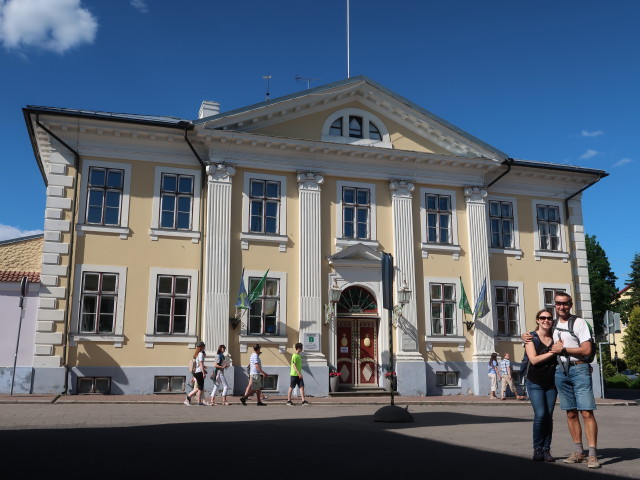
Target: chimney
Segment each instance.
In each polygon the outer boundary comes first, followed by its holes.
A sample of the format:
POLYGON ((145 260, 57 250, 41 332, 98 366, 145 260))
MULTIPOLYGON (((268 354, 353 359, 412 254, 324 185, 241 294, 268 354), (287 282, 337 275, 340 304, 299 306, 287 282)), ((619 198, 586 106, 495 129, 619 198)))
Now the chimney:
POLYGON ((198 119, 200 119, 218 114, 220 110, 220 104, 216 102, 204 100, 201 105, 198 115, 198 119))

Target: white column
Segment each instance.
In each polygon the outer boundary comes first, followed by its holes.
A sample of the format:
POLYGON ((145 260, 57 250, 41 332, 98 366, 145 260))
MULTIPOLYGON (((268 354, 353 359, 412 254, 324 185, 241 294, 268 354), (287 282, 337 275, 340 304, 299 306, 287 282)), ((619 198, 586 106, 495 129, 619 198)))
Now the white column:
POLYGON ((219 343, 228 345, 229 335, 230 267, 230 228, 232 179, 236 168, 222 164, 208 165, 206 169, 208 177, 206 254, 204 274, 205 284, 204 312, 202 326, 202 337, 209 351, 214 351, 219 343))
MULTIPOLYGON (((310 172, 300 172, 297 177, 299 191, 300 249, 299 267, 300 271, 300 299, 299 332, 301 341, 307 333, 320 334, 322 328, 323 312, 322 306, 321 251, 321 210, 320 206, 321 194, 320 186, 324 181, 323 176, 310 172)), ((305 356, 308 362, 318 363, 326 365, 326 359, 322 352, 306 352, 305 356)))
POLYGON ((399 356, 408 353, 418 353, 416 294, 415 264, 414 247, 414 235, 412 205, 412 193, 415 188, 414 184, 401 180, 395 180, 389 183, 392 195, 393 233, 394 237, 394 265, 396 270, 394 292, 397 297, 397 289, 401 287, 405 280, 412 291, 410 302, 403 307, 402 316, 399 320, 397 332, 397 346, 395 350, 399 356))
POLYGON ((575 313, 579 315, 593 326, 593 317, 589 278, 585 236, 584 231, 581 201, 581 194, 568 201, 569 217, 569 230, 570 244, 568 248, 572 255, 573 279, 575 293, 574 304, 575 313))
POLYGON ((472 295, 469 299, 473 309, 483 283, 486 278, 487 290, 487 302, 491 311, 486 315, 476 320, 474 331, 474 394, 479 395, 489 388, 486 372, 486 364, 495 348, 494 335, 492 294, 490 278, 486 199, 487 191, 478 187, 467 187, 464 191, 467 209, 469 240, 469 248, 471 264, 472 295))

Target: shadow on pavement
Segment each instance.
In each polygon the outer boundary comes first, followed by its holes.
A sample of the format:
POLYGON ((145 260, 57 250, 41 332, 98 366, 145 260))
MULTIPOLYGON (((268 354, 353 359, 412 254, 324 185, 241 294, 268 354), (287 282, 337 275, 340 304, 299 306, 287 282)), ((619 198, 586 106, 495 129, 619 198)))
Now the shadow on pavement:
MULTIPOLYGON (((310 419, 284 419, 235 422, 231 421, 169 424, 145 426, 102 428, 63 428, 20 430, 0 430, 0 448, 3 458, 31 477, 48 478, 86 476, 92 478, 132 478, 163 478, 191 476, 211 476, 217 478, 260 477, 266 479, 291 476, 305 478, 344 478, 348 476, 373 478, 443 475, 471 479, 495 478, 501 472, 511 472, 519 479, 576 479, 600 477, 601 472, 609 478, 622 478, 605 471, 588 471, 585 465, 573 465, 533 463, 530 459, 447 444, 433 439, 416 438, 392 431, 401 428, 420 428, 431 425, 471 424, 496 423, 497 418, 451 413, 421 413, 416 415, 416 423, 403 425, 374 423, 369 415, 310 419)), ((639 449, 608 452, 620 461, 638 457, 639 449)), ((530 435, 530 427, 523 425, 521 434, 530 435)), ((518 421, 529 424, 523 420, 506 418, 506 422, 518 421)))

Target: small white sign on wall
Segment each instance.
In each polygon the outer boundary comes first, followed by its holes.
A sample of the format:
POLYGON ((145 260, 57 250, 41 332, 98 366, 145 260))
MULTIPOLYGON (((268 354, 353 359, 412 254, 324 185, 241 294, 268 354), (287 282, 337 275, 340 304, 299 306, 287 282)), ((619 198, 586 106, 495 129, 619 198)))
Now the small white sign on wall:
POLYGON ((305 351, 312 352, 320 352, 320 333, 305 333, 303 341, 303 347, 305 351))

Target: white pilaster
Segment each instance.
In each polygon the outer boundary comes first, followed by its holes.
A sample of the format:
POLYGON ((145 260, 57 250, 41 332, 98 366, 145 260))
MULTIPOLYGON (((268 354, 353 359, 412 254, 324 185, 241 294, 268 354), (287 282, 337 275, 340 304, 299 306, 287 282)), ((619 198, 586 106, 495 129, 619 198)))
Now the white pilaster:
POLYGON ((484 388, 484 384, 487 380, 485 365, 495 348, 493 318, 493 308, 490 278, 486 203, 487 190, 477 187, 467 187, 464 191, 467 209, 469 240, 469 249, 471 265, 472 293, 470 300, 473 309, 485 279, 487 286, 487 302, 491 311, 486 315, 476 320, 474 331, 474 392, 477 396, 484 388))
POLYGON ((205 268, 204 272, 205 284, 204 312, 202 326, 202 337, 209 351, 215 350, 218 344, 228 345, 229 335, 230 268, 230 229, 232 178, 235 174, 235 168, 222 164, 208 165, 206 171, 208 175, 207 218, 207 226, 205 268))
POLYGON ((393 233, 394 237, 394 265, 396 270, 394 291, 401 287, 405 280, 413 293, 408 304, 404 305, 401 316, 398 322, 397 348, 393 349, 397 352, 399 362, 402 355, 409 353, 418 354, 416 294, 414 243, 414 233, 412 207, 412 193, 415 188, 414 184, 401 180, 395 180, 389 183, 392 195, 393 233))
POLYGON ((571 252, 572 264, 572 273, 575 292, 575 312, 583 318, 593 326, 593 317, 587 261, 586 244, 583 222, 581 199, 581 194, 568 201, 569 217, 569 232, 570 242, 569 251, 571 252))
MULTIPOLYGON (((324 182, 323 176, 310 172, 300 172, 297 177, 299 193, 300 231, 300 256, 299 260, 300 276, 300 300, 299 333, 301 340, 306 333, 320 333, 322 328, 323 313, 322 309, 321 248, 321 211, 320 207, 321 191, 320 185, 324 182)), ((306 357, 307 361, 326 365, 326 359, 321 352, 307 352, 306 357)))

